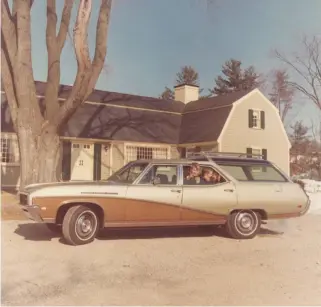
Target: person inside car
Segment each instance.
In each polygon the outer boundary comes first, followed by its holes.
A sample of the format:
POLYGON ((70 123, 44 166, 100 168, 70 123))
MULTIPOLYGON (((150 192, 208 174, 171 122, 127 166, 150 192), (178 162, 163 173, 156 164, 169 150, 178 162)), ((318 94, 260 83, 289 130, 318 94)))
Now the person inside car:
POLYGON ((185 176, 184 181, 184 185, 192 185, 200 183, 200 167, 198 163, 192 163, 190 167, 189 166, 188 174, 185 176))
POLYGON ((213 171, 212 180, 214 184, 216 183, 220 183, 221 181, 221 176, 218 174, 220 173, 214 172, 213 171))
POLYGON ((214 183, 213 178, 214 173, 213 169, 209 168, 203 168, 203 170, 201 180, 201 184, 212 184, 214 183))

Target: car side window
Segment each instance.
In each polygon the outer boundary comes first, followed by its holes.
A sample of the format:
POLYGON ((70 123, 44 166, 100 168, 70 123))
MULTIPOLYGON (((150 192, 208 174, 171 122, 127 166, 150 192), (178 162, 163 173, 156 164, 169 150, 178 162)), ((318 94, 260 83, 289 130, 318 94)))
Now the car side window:
POLYGON ((176 185, 177 183, 177 166, 175 165, 153 165, 149 171, 145 174, 138 184, 148 184, 167 185, 176 185))
POLYGON ((198 174, 191 175, 190 172, 190 167, 189 165, 185 165, 184 167, 183 165, 183 174, 184 178, 183 183, 185 185, 215 185, 217 184, 226 182, 226 179, 215 169, 211 166, 207 165, 200 165, 199 169, 198 174))

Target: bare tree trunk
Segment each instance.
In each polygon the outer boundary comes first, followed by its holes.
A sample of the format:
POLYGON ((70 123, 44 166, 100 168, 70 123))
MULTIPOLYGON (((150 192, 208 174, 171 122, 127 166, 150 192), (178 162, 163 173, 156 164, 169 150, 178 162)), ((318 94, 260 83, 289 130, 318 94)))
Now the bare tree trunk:
POLYGON ((40 106, 33 77, 31 49, 31 8, 34 0, 13 0, 11 9, 7 0, 1 0, 1 15, 2 19, 1 36, 2 41, 1 52, 2 70, 1 74, 2 82, 6 95, 14 127, 17 134, 20 153, 21 177, 20 191, 28 184, 57 181, 60 158, 60 143, 59 134, 64 128, 68 120, 76 111, 77 107, 86 100, 94 88, 103 67, 106 56, 107 44, 107 37, 112 0, 101 0, 96 31, 96 42, 94 58, 90 60, 87 36, 88 28, 92 7, 92 0, 80 0, 78 6, 78 13, 74 31, 74 42, 78 68, 74 84, 70 94, 63 105, 59 105, 58 94, 60 79, 60 58, 65 42, 69 27, 74 0, 65 0, 59 30, 57 35, 57 27, 56 0, 47 0, 47 15, 46 42, 48 54, 48 74, 44 101, 45 113, 41 112, 40 106))
POLYGON ((59 177, 58 173, 60 157, 60 143, 59 136, 54 133, 46 133, 39 136, 34 134, 32 130, 27 127, 21 127, 18 132, 19 146, 21 161, 21 166, 20 189, 22 189, 27 185, 31 183, 44 183, 57 181, 59 177))

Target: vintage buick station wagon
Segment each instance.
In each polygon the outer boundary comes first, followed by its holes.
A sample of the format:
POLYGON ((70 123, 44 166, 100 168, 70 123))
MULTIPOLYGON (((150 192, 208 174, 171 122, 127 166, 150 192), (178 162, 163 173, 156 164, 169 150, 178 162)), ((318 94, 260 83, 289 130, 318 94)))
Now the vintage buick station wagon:
POLYGON ((259 157, 244 158, 244 154, 200 153, 187 159, 171 160, 141 160, 128 163, 105 181, 93 182, 67 182, 28 185, 19 198, 23 210, 30 219, 47 224, 52 231, 61 231, 64 238, 69 244, 76 245, 85 244, 93 241, 99 230, 105 227, 132 227, 210 225, 224 225, 229 235, 234 238, 243 239, 253 238, 258 233, 262 220, 287 218, 301 216, 309 210, 310 201, 303 189, 272 163, 259 157), (219 181, 204 185, 201 181, 191 184, 183 180, 191 165, 196 163, 200 169, 210 169, 218 175, 219 181))

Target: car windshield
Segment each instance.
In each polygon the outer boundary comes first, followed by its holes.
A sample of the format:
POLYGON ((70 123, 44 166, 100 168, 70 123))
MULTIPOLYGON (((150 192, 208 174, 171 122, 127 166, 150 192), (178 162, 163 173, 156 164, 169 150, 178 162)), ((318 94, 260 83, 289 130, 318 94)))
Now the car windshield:
POLYGON ((136 164, 131 164, 124 167, 119 170, 109 177, 107 180, 108 181, 131 184, 134 182, 145 169, 148 165, 148 163, 134 163, 136 164))

